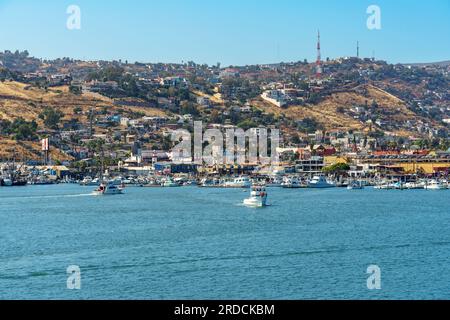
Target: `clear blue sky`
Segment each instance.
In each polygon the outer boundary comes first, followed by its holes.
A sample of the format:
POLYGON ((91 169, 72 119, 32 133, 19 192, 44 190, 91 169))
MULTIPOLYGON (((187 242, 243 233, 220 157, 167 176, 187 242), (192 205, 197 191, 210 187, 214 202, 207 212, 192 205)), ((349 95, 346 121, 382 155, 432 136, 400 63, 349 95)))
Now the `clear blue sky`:
POLYGON ((178 62, 192 60, 198 63, 237 65, 277 62, 281 61, 314 60, 317 28, 322 32, 322 58, 356 55, 356 41, 360 40, 361 56, 370 58, 375 50, 375 57, 392 62, 425 62, 450 60, 450 0, 307 0, 129 0, 125 1, 101 0, 0 0, 0 50, 29 50, 31 55, 44 58, 69 57, 85 59, 117 59, 147 62, 178 62), (370 31, 366 26, 366 8, 374 3, 381 8, 382 29, 370 31), (81 30, 71 31, 66 28, 66 9, 71 3, 81 7, 81 30))

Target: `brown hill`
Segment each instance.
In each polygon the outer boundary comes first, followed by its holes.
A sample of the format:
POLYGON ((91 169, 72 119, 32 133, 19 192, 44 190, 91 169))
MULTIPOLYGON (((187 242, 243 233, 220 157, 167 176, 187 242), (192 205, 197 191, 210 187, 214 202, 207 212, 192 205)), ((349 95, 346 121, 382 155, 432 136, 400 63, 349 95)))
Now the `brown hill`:
MULTIPOLYGON (((12 121, 17 118, 21 117, 28 121, 36 120, 41 130, 44 126, 42 122, 39 118, 39 114, 43 111, 45 107, 51 107, 60 110, 64 115, 64 120, 68 120, 72 118, 76 118, 82 123, 87 123, 87 116, 74 115, 74 107, 80 107, 85 114, 91 108, 106 108, 114 112, 120 109, 125 115, 133 113, 139 112, 148 116, 159 116, 165 113, 160 110, 146 107, 132 106, 115 106, 112 100, 97 94, 91 94, 75 95, 69 92, 68 87, 55 87, 47 90, 27 85, 22 83, 5 81, 7 82, 0 82, 0 120, 7 120, 12 121)), ((15 157, 17 160, 22 159, 41 159, 40 146, 38 142, 20 142, 4 137, 0 137, 0 159, 7 159, 15 157)), ((51 158, 55 160, 65 160, 69 158, 58 150, 51 149, 51 158)))
POLYGON ((417 115, 410 111, 402 100, 374 86, 369 85, 344 92, 334 93, 328 96, 316 105, 292 106, 285 108, 279 108, 261 99, 257 99, 252 102, 254 106, 268 113, 272 113, 276 115, 284 115, 288 118, 294 120, 302 120, 306 118, 312 118, 322 125, 327 130, 332 130, 336 129, 345 130, 363 130, 368 128, 368 125, 356 119, 349 113, 349 109, 357 105, 371 105, 372 101, 376 101, 378 105, 378 112, 388 119, 392 122, 403 122, 409 119, 418 119, 417 115))
MULTIPOLYGON (((17 141, 9 139, 5 139, 0 137, 0 159, 20 161, 25 160, 31 160, 29 159, 37 160, 42 159, 42 155, 41 146, 39 142, 24 141, 17 141)), ((71 158, 65 154, 59 151, 58 149, 51 147, 49 155, 52 160, 58 161, 71 160, 71 158)))
POLYGON ((126 113, 139 112, 149 116, 161 115, 165 113, 160 110, 146 107, 132 106, 118 106, 114 105, 112 100, 101 95, 91 93, 80 95, 75 95, 69 92, 68 87, 56 87, 46 90, 16 82, 0 82, 0 119, 12 120, 20 116, 27 120, 38 120, 39 115, 45 107, 51 107, 59 110, 63 112, 67 119, 74 117, 73 110, 75 107, 79 107, 84 111, 88 111, 91 107, 98 108, 106 107, 114 112, 120 109, 126 113))

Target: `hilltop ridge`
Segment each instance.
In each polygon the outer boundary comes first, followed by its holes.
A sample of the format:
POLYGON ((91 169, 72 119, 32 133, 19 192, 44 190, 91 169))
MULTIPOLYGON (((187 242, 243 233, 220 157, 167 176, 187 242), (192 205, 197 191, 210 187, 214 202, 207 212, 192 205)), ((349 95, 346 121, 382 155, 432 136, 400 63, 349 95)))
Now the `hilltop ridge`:
MULTIPOLYGON (((316 78, 314 65, 306 61, 300 62, 222 68, 218 66, 199 65, 192 62, 184 64, 150 64, 115 61, 79 61, 67 58, 45 61, 31 57, 27 52, 6 52, 0 54, 0 134, 5 141, 36 142, 44 136, 76 133, 82 141, 90 140, 93 134, 97 136, 106 135, 121 140, 124 134, 136 136, 135 142, 152 148, 169 146, 165 137, 174 128, 191 128, 193 120, 201 120, 205 124, 232 125, 244 128, 251 126, 275 126, 281 129, 287 145, 301 141, 308 144, 309 136, 319 131, 340 134, 357 131, 363 135, 379 137, 382 132, 386 141, 394 139, 442 139, 448 137, 450 115, 449 66, 445 64, 395 65, 369 59, 345 58, 323 61, 323 78, 316 78), (163 119, 150 124, 142 117, 157 117, 163 119), (47 119, 48 114, 57 119, 56 123, 47 119)), ((55 139, 54 147, 64 153, 74 148, 74 141, 55 139)))

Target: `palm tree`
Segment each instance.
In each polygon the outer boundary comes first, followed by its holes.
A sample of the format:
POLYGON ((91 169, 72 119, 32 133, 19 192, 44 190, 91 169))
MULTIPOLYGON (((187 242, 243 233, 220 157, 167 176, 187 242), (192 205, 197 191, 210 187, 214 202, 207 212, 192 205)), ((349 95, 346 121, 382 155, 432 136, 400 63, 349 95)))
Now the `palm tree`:
POLYGON ((86 146, 88 149, 90 154, 92 152, 96 153, 100 153, 100 161, 101 169, 100 167, 101 173, 103 173, 104 161, 104 149, 105 141, 102 139, 95 139, 97 140, 92 140, 87 143, 86 146))

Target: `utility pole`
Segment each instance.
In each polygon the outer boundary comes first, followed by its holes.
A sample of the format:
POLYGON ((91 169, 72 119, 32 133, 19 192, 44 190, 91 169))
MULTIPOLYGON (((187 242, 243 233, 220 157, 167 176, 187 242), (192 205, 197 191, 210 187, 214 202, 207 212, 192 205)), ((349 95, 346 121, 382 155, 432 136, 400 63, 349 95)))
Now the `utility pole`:
POLYGON ((93 134, 93 118, 94 114, 93 107, 91 107, 90 112, 90 120, 89 118, 90 124, 90 137, 92 140, 93 134))

